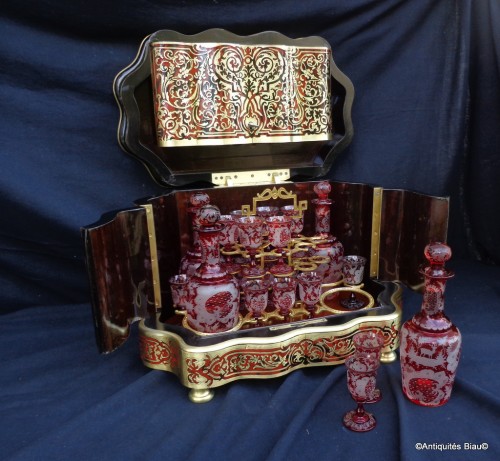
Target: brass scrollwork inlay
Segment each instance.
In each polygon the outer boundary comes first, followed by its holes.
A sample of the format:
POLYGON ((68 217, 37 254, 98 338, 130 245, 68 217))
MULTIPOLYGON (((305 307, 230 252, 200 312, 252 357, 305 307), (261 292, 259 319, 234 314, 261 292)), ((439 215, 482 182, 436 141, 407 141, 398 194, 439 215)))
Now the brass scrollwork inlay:
POLYGON ((325 47, 312 47, 240 45, 227 43, 194 43, 154 42, 152 46, 152 76, 158 144, 163 147, 188 145, 237 144, 264 142, 319 141, 332 139, 330 88, 330 50, 325 47))

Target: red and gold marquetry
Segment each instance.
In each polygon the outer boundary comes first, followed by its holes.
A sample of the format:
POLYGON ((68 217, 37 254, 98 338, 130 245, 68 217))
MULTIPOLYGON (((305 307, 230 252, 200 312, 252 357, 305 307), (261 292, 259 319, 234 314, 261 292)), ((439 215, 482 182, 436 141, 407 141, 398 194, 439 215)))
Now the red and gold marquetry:
POLYGON ((148 327, 143 320, 140 324, 140 352, 143 363, 149 368, 172 372, 177 375, 184 386, 193 389, 206 389, 218 387, 236 380, 249 378, 262 379, 285 375, 299 368, 332 365, 342 363, 355 350, 351 339, 357 331, 364 328, 380 330, 385 339, 382 359, 388 361, 395 359, 395 351, 399 345, 398 334, 401 317, 401 287, 397 286, 391 299, 395 307, 394 312, 384 315, 361 317, 336 326, 315 324, 309 327, 304 327, 275 336, 262 338, 253 337, 229 339, 205 346, 191 346, 179 335, 171 331, 148 327))
POLYGON ((151 49, 153 95, 158 144, 163 147, 175 146, 235 144, 282 142, 323 141, 332 139, 330 73, 330 49, 326 47, 312 47, 249 45, 225 43, 196 43, 152 42, 151 49))

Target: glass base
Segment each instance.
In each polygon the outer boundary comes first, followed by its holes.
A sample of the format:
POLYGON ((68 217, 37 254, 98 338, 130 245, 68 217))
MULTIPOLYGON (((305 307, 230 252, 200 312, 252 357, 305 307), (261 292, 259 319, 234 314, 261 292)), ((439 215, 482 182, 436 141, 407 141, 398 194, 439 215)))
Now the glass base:
POLYGON ((341 306, 349 310, 356 310, 362 308, 364 305, 364 301, 357 299, 353 292, 350 297, 346 299, 342 299, 340 302, 341 306))
POLYGON ((351 410, 344 415, 343 420, 343 425, 348 429, 355 432, 366 432, 371 430, 376 427, 376 420, 374 416, 370 413, 366 412, 360 413, 356 410, 351 410))

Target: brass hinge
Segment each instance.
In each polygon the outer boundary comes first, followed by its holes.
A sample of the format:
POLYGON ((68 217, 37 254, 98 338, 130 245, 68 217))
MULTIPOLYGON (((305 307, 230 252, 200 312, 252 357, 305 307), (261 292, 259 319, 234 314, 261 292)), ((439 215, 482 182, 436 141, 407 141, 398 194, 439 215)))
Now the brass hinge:
POLYGON ((276 170, 246 171, 234 172, 212 173, 212 183, 218 186, 236 186, 256 184, 280 183, 290 179, 290 169, 278 169, 276 170))

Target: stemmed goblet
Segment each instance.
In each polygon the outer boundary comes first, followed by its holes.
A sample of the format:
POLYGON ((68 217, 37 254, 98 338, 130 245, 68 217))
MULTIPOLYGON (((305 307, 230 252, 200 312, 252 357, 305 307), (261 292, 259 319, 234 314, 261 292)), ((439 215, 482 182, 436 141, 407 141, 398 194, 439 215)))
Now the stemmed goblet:
POLYGON ((272 285, 272 299, 274 306, 280 315, 285 318, 289 317, 296 301, 296 294, 297 280, 293 277, 276 277, 272 285))
POLYGON ((321 275, 316 272, 312 271, 310 272, 302 272, 297 277, 299 298, 306 306, 306 308, 311 315, 314 313, 315 307, 319 300, 320 299, 322 283, 323 279, 321 275))
POLYGON ((278 260, 270 269, 270 273, 276 276, 287 276, 292 275, 294 269, 284 261, 284 256, 285 250, 292 238, 291 229, 291 218, 284 216, 271 216, 266 219, 266 223, 269 231, 269 242, 274 247, 276 252, 279 255, 278 260))
POLYGON ((185 311, 185 304, 187 293, 187 285, 189 281, 189 278, 187 274, 177 274, 169 278, 169 282, 172 296, 173 307, 181 311, 185 311))
POLYGON ((225 270, 229 273, 234 274, 238 272, 240 268, 238 264, 234 263, 231 258, 231 254, 236 254, 235 247, 238 240, 239 229, 237 224, 233 215, 221 215, 219 221, 219 222, 225 226, 222 228, 219 241, 222 246, 221 252, 225 257, 223 264, 225 270))
POLYGON ((279 208, 276 206, 263 205, 256 207, 255 212, 257 216, 262 218, 264 222, 263 232, 263 236, 264 240, 267 240, 269 234, 269 230, 266 222, 267 218, 279 215, 279 208))
POLYGON ((268 298, 270 283, 269 279, 265 278, 247 279, 242 285, 244 303, 245 307, 252 317, 260 324, 262 320, 264 312, 268 304, 268 298))
POLYGON ((295 209, 294 205, 286 205, 279 208, 283 215, 289 217, 291 220, 291 226, 292 238, 298 238, 303 230, 304 226, 304 216, 299 214, 300 212, 295 209))
MULTIPOLYGON (((344 256, 342 270, 345 285, 352 287, 361 285, 363 280, 365 265, 367 260, 363 256, 353 255, 347 255, 349 256, 344 256)), ((363 301, 357 298, 354 291, 352 291, 349 298, 341 300, 341 305, 347 309, 354 310, 361 308, 364 305, 363 301)))
POLYGON ((250 265, 242 268, 241 274, 243 278, 253 277, 262 277, 265 273, 264 269, 256 264, 256 256, 259 248, 263 242, 263 238, 264 222, 262 218, 257 216, 243 216, 235 218, 239 231, 239 239, 240 243, 248 253, 250 258, 250 265))
MULTIPOLYGON (((380 363, 381 352, 384 345, 384 336, 380 331, 372 330, 359 330, 353 337, 353 342, 355 350, 355 355, 364 354, 369 354, 374 356, 376 361, 380 363)), ((373 391, 372 399, 365 403, 376 403, 380 401, 382 397, 381 391, 378 388, 373 391)))
POLYGON ((357 404, 357 408, 344 414, 343 421, 344 426, 350 430, 357 432, 364 432, 372 430, 376 425, 376 420, 373 415, 365 410, 364 404, 370 402, 373 398, 373 394, 376 387, 376 375, 379 364, 376 355, 364 352, 350 356, 345 363, 347 370, 347 383, 348 389, 352 397, 357 404))

